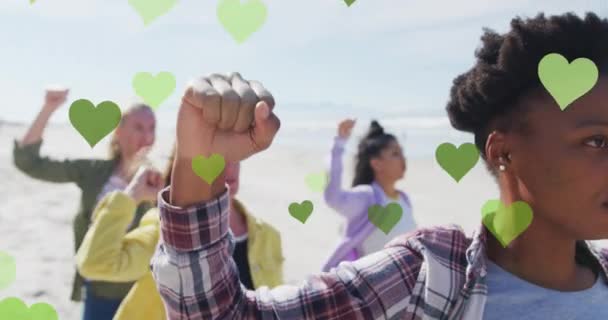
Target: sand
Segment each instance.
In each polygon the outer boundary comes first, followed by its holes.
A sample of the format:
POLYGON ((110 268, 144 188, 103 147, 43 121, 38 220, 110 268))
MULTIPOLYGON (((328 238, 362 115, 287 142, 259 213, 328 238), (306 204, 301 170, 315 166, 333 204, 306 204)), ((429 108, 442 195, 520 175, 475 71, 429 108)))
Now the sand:
MULTIPOLYGON (((82 306, 69 300, 74 263, 71 222, 76 211, 80 194, 79 190, 74 184, 52 184, 31 179, 14 168, 12 157, 13 138, 21 138, 27 127, 20 125, 1 124, 0 129, 0 214, 0 250, 8 252, 16 258, 18 268, 17 281, 7 289, 0 291, 0 299, 10 296, 19 297, 28 303, 45 302, 52 304, 57 310, 61 319, 80 319, 82 306)), ((309 190, 304 182, 306 175, 324 171, 330 142, 323 142, 317 149, 305 150, 276 144, 266 152, 246 160, 242 167, 240 198, 251 212, 273 225, 282 232, 286 281, 290 283, 298 282, 308 274, 317 272, 339 238, 341 218, 324 204, 322 194, 309 190), (315 210, 305 225, 290 216, 287 209, 290 203, 312 200, 315 210)), ((480 222, 480 209, 485 201, 497 196, 497 188, 483 166, 479 164, 458 184, 438 167, 434 159, 409 159, 406 178, 398 185, 410 195, 414 208, 414 216, 420 226, 454 223, 460 224, 466 231, 472 231, 480 222)), ((92 150, 70 126, 51 126, 46 130, 42 153, 58 159, 104 157, 107 149, 107 138, 92 150)), ((160 134, 150 158, 162 169, 173 143, 173 134, 169 130, 160 134)), ((347 153, 344 184, 351 180, 352 156, 347 153)))

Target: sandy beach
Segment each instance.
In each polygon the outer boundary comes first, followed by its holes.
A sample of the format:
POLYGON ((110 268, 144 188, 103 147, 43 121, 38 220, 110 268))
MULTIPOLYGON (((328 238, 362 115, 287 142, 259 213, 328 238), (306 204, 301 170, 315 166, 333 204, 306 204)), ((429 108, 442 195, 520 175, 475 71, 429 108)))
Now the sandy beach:
MULTIPOLYGON (((7 289, 0 291, 0 298, 16 296, 31 304, 37 302, 47 302, 56 307, 61 319, 80 319, 81 305, 68 300, 74 267, 71 222, 76 211, 80 192, 74 184, 51 184, 32 179, 19 172, 12 163, 13 139, 24 135, 25 125, 0 125, 0 193, 2 197, 0 208, 0 250, 8 252, 16 258, 18 268, 17 281, 7 289)), ((271 223, 282 232, 284 254, 286 258, 285 273, 287 282, 293 283, 302 280, 307 274, 318 272, 325 257, 329 255, 338 237, 342 219, 324 204, 322 194, 310 191, 304 182, 307 174, 320 172, 324 170, 331 141, 319 142, 319 149, 307 150, 275 145, 262 154, 254 156, 243 163, 240 198, 252 213, 271 223), (290 216, 287 209, 290 203, 311 200, 314 204, 314 212, 305 225, 290 216)), ((459 183, 454 182, 436 163, 434 159, 409 159, 406 177, 399 185, 412 199, 415 219, 420 226, 454 223, 460 224, 466 231, 472 231, 480 222, 480 209, 485 201, 497 195, 497 189, 481 162, 459 183)), ((92 150, 71 126, 55 126, 48 127, 41 153, 58 159, 75 158, 105 157, 107 148, 107 138, 92 150)), ((159 168, 163 168, 173 142, 173 135, 170 130, 159 134, 151 159, 159 168)), ((351 180, 353 147, 347 151, 344 186, 351 180)))

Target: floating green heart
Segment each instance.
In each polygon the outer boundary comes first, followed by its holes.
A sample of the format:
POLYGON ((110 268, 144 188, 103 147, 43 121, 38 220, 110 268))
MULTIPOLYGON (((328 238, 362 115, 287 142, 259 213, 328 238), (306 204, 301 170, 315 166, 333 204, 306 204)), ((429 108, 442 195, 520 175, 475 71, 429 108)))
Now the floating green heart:
POLYGON ((136 93, 148 104, 155 109, 163 103, 174 91, 176 87, 176 79, 170 72, 160 72, 155 78, 152 74, 145 72, 140 72, 135 75, 132 85, 136 93))
POLYGON ((15 259, 7 253, 0 251, 0 290, 5 288, 12 284, 16 278, 16 266, 15 259))
POLYGON ((558 104, 562 111, 566 109, 570 104, 591 90, 597 82, 599 75, 598 69, 594 62, 586 58, 578 58, 569 64, 567 59, 558 53, 552 53, 545 56, 540 62, 538 66, 538 74, 541 82, 558 104))
POLYGON ((470 143, 463 144, 457 149, 453 144, 445 142, 439 146, 436 151, 436 159, 439 165, 453 178, 458 182, 475 166, 479 158, 479 153, 474 144, 470 143))
POLYGON ((507 207, 499 200, 491 200, 486 202, 482 209, 482 219, 483 223, 493 234, 503 247, 507 247, 510 243, 528 228, 533 219, 533 212, 531 207, 524 201, 516 201, 507 207))
POLYGON ((312 202, 308 200, 304 200, 301 204, 296 203, 292 203, 290 204, 288 209, 290 213, 291 217, 292 216, 304 224, 310 216, 311 215, 314 208, 312 202))
POLYGON ((344 1, 347 5, 348 6, 350 7, 356 0, 344 0, 344 1))
POLYGON ((11 297, 0 301, 0 319, 21 320, 58 320, 58 315, 55 309, 50 305, 46 303, 39 303, 33 304, 29 309, 23 301, 17 298, 11 297))
POLYGON ((133 7, 144 20, 144 24, 147 25, 153 21, 157 18, 165 14, 172 9, 177 2, 177 0, 129 0, 129 4, 133 7))
POLYGON ((192 161, 192 168, 196 175, 202 178, 206 182, 211 185, 220 174, 221 174, 225 167, 225 162, 224 157, 218 154, 214 154, 207 158, 201 155, 195 157, 192 161))
POLYGON ((328 181, 327 175, 324 171, 323 173, 311 174, 309 174, 306 178, 306 183, 310 189, 314 192, 322 192, 325 188, 327 184, 327 179, 328 181))
POLYGON ((401 218, 403 213, 403 208, 397 203, 391 203, 384 207, 377 205, 373 205, 368 208, 368 217, 369 221, 386 234, 388 235, 401 218))
POLYGON ((121 110, 116 104, 110 101, 105 101, 101 103, 96 107, 89 101, 85 99, 74 101, 71 106, 69 112, 70 121, 74 127, 85 139, 92 148, 101 140, 115 129, 121 121, 121 110))
POLYGON ((231 35, 235 39, 237 43, 242 43, 261 27, 265 23, 267 15, 267 9, 264 3, 260 0, 249 0, 242 4, 240 0, 220 0, 217 9, 217 14, 221 24, 231 35))

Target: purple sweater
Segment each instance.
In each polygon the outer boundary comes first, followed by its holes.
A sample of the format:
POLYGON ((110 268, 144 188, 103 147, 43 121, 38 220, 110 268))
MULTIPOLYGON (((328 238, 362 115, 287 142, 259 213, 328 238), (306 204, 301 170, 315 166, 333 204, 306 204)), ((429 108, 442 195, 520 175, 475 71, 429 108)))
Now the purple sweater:
MULTIPOLYGON (((329 172, 329 180, 324 193, 325 200, 328 205, 346 218, 347 224, 345 233, 332 254, 327 260, 323 267, 323 271, 328 271, 333 267, 337 266, 340 262, 346 260, 351 261, 359 258, 357 250, 361 244, 373 231, 375 227, 369 220, 367 211, 369 207, 375 204, 382 204, 382 197, 383 191, 379 185, 375 182, 370 185, 360 185, 345 191, 341 186, 343 169, 342 158, 346 140, 338 137, 336 137, 332 148, 329 172)), ((411 203, 407 195, 400 191, 400 194, 411 207, 411 203)))

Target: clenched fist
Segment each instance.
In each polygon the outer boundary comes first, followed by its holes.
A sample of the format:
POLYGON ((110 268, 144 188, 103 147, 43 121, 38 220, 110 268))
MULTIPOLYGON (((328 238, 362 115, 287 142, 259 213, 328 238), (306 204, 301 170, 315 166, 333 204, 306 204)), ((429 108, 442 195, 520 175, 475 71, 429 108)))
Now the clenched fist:
POLYGON ((347 139, 350 137, 352 130, 355 125, 356 121, 351 119, 345 119, 340 122, 338 126, 338 135, 340 138, 347 139))
POLYGON ((153 202, 156 200, 158 192, 163 188, 163 179, 161 173, 152 168, 140 167, 133 178, 125 189, 125 193, 132 197, 137 203, 144 202, 153 202))
POLYGON ((43 108, 51 113, 55 111, 62 105, 66 102, 69 91, 69 89, 61 88, 50 88, 46 90, 44 103, 43 108))
POLYGON ((238 72, 227 75, 213 74, 207 77, 201 77, 191 82, 182 99, 182 103, 178 114, 177 129, 177 158, 184 160, 192 159, 198 155, 209 156, 216 153, 222 155, 226 162, 237 162, 268 148, 271 144, 280 126, 280 121, 273 111, 276 102, 270 93, 260 82, 244 80, 238 72))

